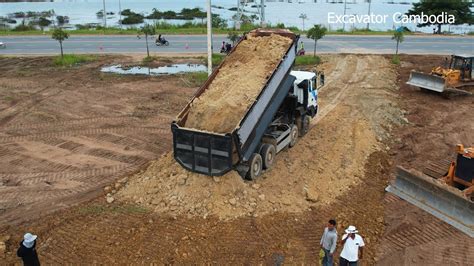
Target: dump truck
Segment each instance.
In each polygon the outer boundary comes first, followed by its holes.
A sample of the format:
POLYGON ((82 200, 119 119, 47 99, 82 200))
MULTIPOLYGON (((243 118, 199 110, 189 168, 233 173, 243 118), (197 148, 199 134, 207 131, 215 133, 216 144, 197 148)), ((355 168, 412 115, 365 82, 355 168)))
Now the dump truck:
MULTIPOLYGON (((324 76, 323 72, 292 71, 296 56, 299 36, 287 30, 266 30, 258 29, 250 32, 234 47, 226 58, 213 72, 208 79, 171 124, 173 143, 174 158, 181 166, 190 171, 211 176, 219 176, 235 169, 240 175, 246 179, 252 180, 259 176, 263 171, 272 167, 276 154, 288 147, 293 147, 296 143, 297 139, 305 134, 309 128, 310 119, 316 115, 318 110, 318 90, 324 85, 324 76), (190 110, 195 102, 208 90, 227 59, 235 52, 246 38, 252 37, 269 36, 273 34, 280 35, 291 39, 291 44, 267 78, 258 95, 252 102, 233 129, 224 133, 213 132, 187 127, 190 110)), ((234 71, 239 74, 238 66, 234 71)), ((266 47, 260 47, 264 52, 266 47)))
POLYGON ((466 148, 461 144, 456 145, 456 158, 452 160, 446 160, 428 163, 426 168, 421 171, 399 167, 397 169, 396 179, 385 190, 394 194, 446 222, 473 238, 474 236, 474 147, 466 148))
POLYGON ((449 64, 447 57, 446 60, 445 67, 440 66, 434 67, 430 73, 426 73, 415 71, 411 71, 409 79, 406 83, 413 86, 423 89, 433 91, 440 93, 450 93, 473 94, 468 90, 474 87, 474 71, 473 67, 474 59, 474 55, 452 55, 449 64))

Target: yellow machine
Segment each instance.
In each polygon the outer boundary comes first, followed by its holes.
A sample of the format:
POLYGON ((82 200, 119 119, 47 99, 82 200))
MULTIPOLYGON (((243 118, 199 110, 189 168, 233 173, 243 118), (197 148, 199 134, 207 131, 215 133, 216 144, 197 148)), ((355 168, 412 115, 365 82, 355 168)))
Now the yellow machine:
POLYGON ((442 179, 447 184, 451 186, 456 187, 462 190, 464 194, 468 199, 472 199, 474 196, 473 194, 474 190, 474 147, 466 148, 465 149, 463 145, 459 144, 457 146, 457 152, 458 154, 456 160, 451 162, 447 173, 442 179))
POLYGON ((446 160, 434 163, 429 163, 426 169, 422 172, 412 169, 408 170, 398 166, 396 178, 386 189, 386 191, 392 193, 455 227, 471 237, 474 237, 474 147, 466 148, 459 143, 456 148, 457 155, 455 160, 450 161, 446 160))
POLYGON ((407 84, 441 93, 446 91, 459 92, 470 94, 473 93, 463 89, 465 89, 474 86, 474 71, 473 67, 474 59, 474 55, 452 55, 449 64, 445 67, 438 66, 433 68, 430 74, 413 71, 411 73, 407 84))

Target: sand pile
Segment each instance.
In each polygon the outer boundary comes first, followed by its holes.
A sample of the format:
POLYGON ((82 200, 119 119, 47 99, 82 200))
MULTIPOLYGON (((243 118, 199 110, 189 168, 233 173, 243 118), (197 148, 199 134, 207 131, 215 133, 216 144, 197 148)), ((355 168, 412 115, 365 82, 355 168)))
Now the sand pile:
POLYGON ((387 125, 392 124, 397 112, 390 112, 396 109, 395 87, 396 74, 387 60, 380 56, 331 56, 327 68, 327 86, 321 92, 321 113, 313 127, 293 148, 283 151, 277 156, 274 167, 252 182, 244 181, 236 172, 232 171, 221 177, 210 177, 189 172, 180 166, 174 159, 171 152, 152 163, 149 168, 129 179, 114 197, 119 200, 130 201, 147 207, 157 212, 174 215, 205 216, 213 215, 223 219, 231 219, 241 216, 259 216, 276 212, 301 212, 313 207, 330 204, 354 186, 360 184, 365 174, 365 165, 369 157, 374 151, 386 150, 378 140, 389 133, 387 125), (381 129, 375 124, 384 125, 381 129))
POLYGON ((291 39, 280 35, 273 35, 262 37, 253 37, 249 36, 247 40, 242 41, 234 52, 226 58, 223 65, 205 93, 193 101, 186 123, 186 127, 214 132, 225 133, 231 132, 237 125, 247 110, 261 91, 262 87, 265 83, 288 49, 292 41, 291 39))

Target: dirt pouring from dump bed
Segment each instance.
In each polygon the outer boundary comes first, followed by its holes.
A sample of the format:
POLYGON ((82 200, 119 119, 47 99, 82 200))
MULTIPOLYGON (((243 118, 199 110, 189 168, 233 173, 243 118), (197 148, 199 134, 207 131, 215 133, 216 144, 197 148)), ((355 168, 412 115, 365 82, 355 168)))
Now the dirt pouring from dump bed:
POLYGON ((207 90, 198 98, 192 103, 185 126, 191 128, 220 133, 227 133, 233 130, 261 91, 262 88, 288 49, 293 41, 289 38, 273 34, 269 36, 257 37, 249 36, 238 45, 235 51, 226 58, 222 66, 207 90))
POLYGON ((325 71, 328 83, 320 90, 320 103, 321 109, 316 119, 312 121, 311 130, 299 140, 295 147, 282 151, 277 157, 273 168, 252 182, 244 181, 234 170, 221 177, 213 177, 197 174, 186 170, 177 163, 170 152, 151 164, 148 168, 126 180, 117 193, 109 196, 117 200, 139 204, 157 212, 178 216, 213 216, 226 220, 244 216, 261 216, 277 212, 290 213, 299 213, 333 203, 354 187, 365 182, 368 159, 373 153, 387 150, 383 143, 387 139, 391 139, 391 126, 406 123, 402 110, 398 109, 397 99, 396 72, 393 66, 383 56, 323 56, 324 64, 318 68, 325 71))

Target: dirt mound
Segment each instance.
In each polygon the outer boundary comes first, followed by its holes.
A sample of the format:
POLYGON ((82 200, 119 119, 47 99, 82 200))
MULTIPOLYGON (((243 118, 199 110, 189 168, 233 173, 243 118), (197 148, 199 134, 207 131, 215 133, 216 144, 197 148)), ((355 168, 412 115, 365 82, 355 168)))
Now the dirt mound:
POLYGON ((236 50, 226 58, 222 67, 209 87, 199 98, 195 99, 191 107, 186 123, 186 127, 214 132, 225 133, 231 132, 237 125, 247 110, 261 91, 262 87, 268 79, 275 67, 276 67, 291 44, 292 39, 278 35, 272 35, 261 37, 249 37, 238 45, 236 50))
POLYGON ((185 170, 175 161, 170 153, 153 163, 147 170, 131 178, 123 190, 119 191, 117 198, 135 202, 146 206, 158 212, 203 216, 214 215, 226 219, 249 215, 257 216, 275 212, 300 212, 317 205, 324 205, 334 202, 336 198, 359 183, 364 174, 364 166, 370 154, 383 148, 378 141, 390 135, 391 123, 401 123, 402 111, 396 107, 396 73, 392 65, 381 56, 332 56, 325 59, 327 63, 323 66, 326 70, 328 83, 320 92, 321 110, 311 130, 294 148, 284 151, 277 157, 274 168, 254 182, 244 182, 238 174, 233 171, 222 177, 216 178, 195 174, 185 170))

